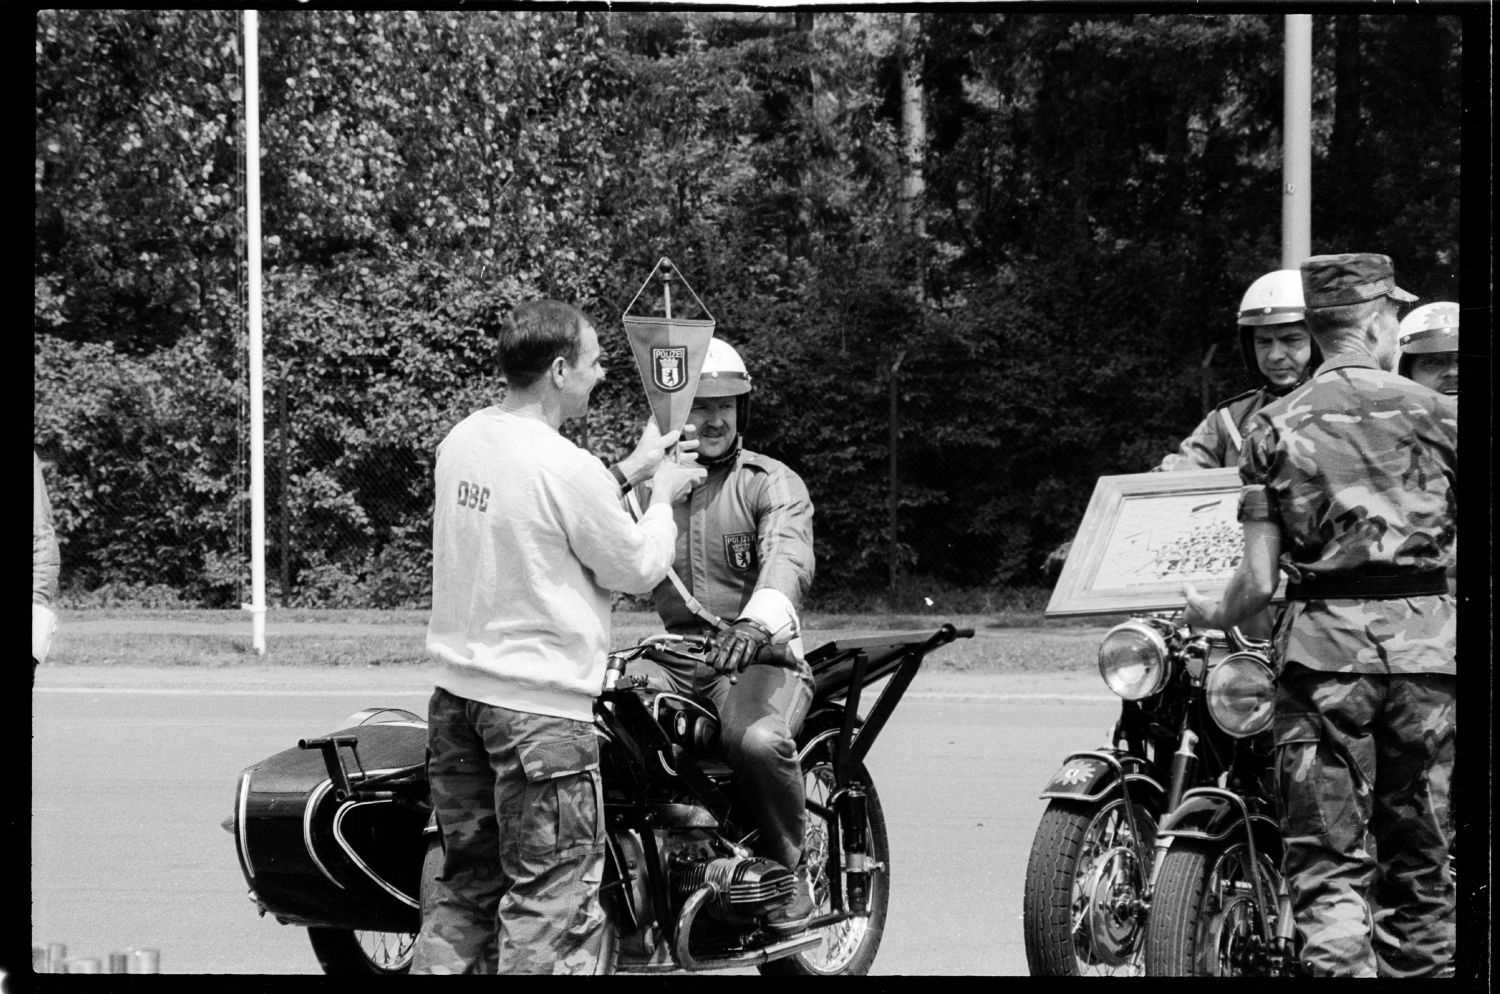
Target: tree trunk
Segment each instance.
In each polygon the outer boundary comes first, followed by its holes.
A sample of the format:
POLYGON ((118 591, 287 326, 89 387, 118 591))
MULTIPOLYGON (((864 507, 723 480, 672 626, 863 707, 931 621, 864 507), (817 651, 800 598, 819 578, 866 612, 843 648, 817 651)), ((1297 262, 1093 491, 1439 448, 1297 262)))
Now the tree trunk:
MULTIPOLYGON (((900 135, 900 215, 904 233, 910 244, 911 290, 919 316, 925 316, 925 223, 923 209, 925 186, 923 171, 927 139, 926 132, 925 95, 922 87, 921 14, 903 12, 898 47, 901 102, 900 135)), ((895 355, 889 370, 889 422, 888 581, 892 609, 896 609, 900 593, 899 483, 899 372, 906 350, 897 342, 892 344, 895 355)))
MULTIPOLYGON (((923 169, 927 139, 926 132, 925 99, 921 81, 921 61, 920 44, 921 14, 903 13, 899 50, 901 105, 900 147, 901 151, 901 217, 906 233, 919 243, 925 233, 922 204, 925 188, 923 169)), ((922 280, 917 281, 917 294, 920 301, 922 280)))
MULTIPOLYGON (((821 141, 817 133, 815 113, 818 82, 817 73, 809 66, 802 75, 802 93, 798 96, 801 107, 800 120, 794 121, 794 126, 801 134, 802 154, 796 168, 796 186, 798 192, 792 224, 787 240, 787 259, 789 265, 795 258, 804 257, 810 252, 810 234, 812 222, 809 200, 809 191, 812 184, 812 158, 821 141)), ((810 10, 795 11, 795 28, 802 50, 811 55, 815 50, 812 35, 815 24, 815 12, 810 10)))

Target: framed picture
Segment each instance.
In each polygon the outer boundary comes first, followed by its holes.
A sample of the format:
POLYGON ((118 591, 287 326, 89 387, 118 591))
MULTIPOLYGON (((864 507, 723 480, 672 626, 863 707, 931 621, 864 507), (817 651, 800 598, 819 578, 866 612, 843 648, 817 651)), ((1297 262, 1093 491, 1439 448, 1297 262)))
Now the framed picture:
POLYGON ((1237 468, 1106 476, 1099 479, 1045 612, 1048 617, 1130 613, 1177 609, 1183 606, 1181 583, 1190 580, 1202 594, 1221 595, 1243 554, 1243 533, 1236 516, 1240 485, 1237 468))

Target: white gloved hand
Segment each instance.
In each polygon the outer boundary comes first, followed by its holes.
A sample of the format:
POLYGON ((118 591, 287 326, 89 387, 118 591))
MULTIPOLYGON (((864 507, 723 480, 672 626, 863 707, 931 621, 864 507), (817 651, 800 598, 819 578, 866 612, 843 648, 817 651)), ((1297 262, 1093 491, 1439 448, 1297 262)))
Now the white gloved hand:
POLYGON ((44 662, 50 648, 50 644, 57 625, 57 615, 44 604, 32 603, 32 656, 36 663, 44 662))

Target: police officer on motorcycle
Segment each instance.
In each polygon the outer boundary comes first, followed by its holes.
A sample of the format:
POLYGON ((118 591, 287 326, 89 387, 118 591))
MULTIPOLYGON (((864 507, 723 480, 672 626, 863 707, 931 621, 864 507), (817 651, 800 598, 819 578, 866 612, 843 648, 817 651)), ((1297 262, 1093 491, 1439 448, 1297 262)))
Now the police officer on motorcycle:
POLYGON ((1305 322, 1300 272, 1296 270, 1275 270, 1256 279, 1243 295, 1237 318, 1239 350, 1247 369, 1261 378, 1260 385, 1230 398, 1217 405, 1180 445, 1178 451, 1165 457, 1156 469, 1170 471, 1237 466, 1244 429, 1253 414, 1302 383, 1316 370, 1322 358, 1305 322))
POLYGON ((1398 373, 1441 393, 1456 396, 1458 392, 1458 359, 1459 305, 1452 302, 1435 302, 1415 308, 1400 321, 1399 332, 1400 356, 1398 362, 1398 373))
POLYGON ((807 869, 801 862, 805 823, 804 785, 795 740, 812 698, 815 683, 802 654, 798 609, 814 577, 813 506, 801 476, 781 462, 745 448, 742 443, 753 380, 736 350, 716 337, 710 341, 683 439, 697 441, 696 458, 708 475, 675 510, 678 534, 673 571, 653 592, 655 607, 669 633, 718 635, 708 666, 686 664, 673 670, 644 660, 634 666, 654 683, 711 700, 720 716, 722 748, 754 813, 759 833, 758 852, 793 869, 798 885, 789 903, 769 916, 765 924, 776 932, 795 932, 807 924, 814 910, 807 869), (794 664, 749 666, 764 645, 790 642, 794 664))
MULTIPOLYGON (((1237 318, 1239 350, 1247 370, 1259 377, 1261 384, 1217 404, 1180 444, 1178 450, 1165 456, 1152 471, 1179 471, 1237 466, 1244 432, 1254 413, 1306 381, 1318 367, 1322 357, 1306 326, 1300 274, 1298 270, 1275 270, 1254 280, 1241 299, 1237 318)), ((1049 581, 1056 582, 1073 543, 1069 540, 1050 553, 1042 568, 1049 581)), ((1252 624, 1246 634, 1259 638, 1270 634, 1252 624)))

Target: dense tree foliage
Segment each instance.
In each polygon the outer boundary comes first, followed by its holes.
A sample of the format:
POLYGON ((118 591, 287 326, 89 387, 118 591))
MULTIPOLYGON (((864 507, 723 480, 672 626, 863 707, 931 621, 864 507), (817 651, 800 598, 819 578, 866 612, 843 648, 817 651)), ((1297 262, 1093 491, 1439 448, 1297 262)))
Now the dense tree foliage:
MULTIPOLYGON (((820 597, 881 589, 889 574, 890 439, 898 438, 897 542, 903 573, 923 583, 963 587, 1033 583, 1044 554, 1074 529, 1098 475, 1143 469, 1197 422, 1206 403, 1249 385, 1232 344, 1234 307, 1248 282, 1279 264, 1282 16, 1268 13, 1042 13, 930 9, 903 35, 900 14, 877 12, 269 11, 259 16, 269 563, 280 598, 309 604, 421 604, 427 593, 431 452, 452 422, 499 396, 491 353, 498 316, 537 294, 575 300, 598 317, 612 368, 587 420, 566 430, 605 459, 625 451, 645 411, 619 318, 661 256, 673 258, 756 376, 749 441, 799 468, 816 499, 820 597), (918 225, 902 225, 901 56, 919 70, 927 137, 918 225)), ((64 545, 64 578, 75 590, 159 584, 196 603, 233 603, 245 584, 247 381, 244 356, 243 38, 233 11, 63 11, 36 16, 35 439, 49 467, 64 545)), ((1458 299, 1460 16, 1348 14, 1315 17, 1313 251, 1382 250, 1396 258, 1403 284, 1429 297, 1458 299)))

